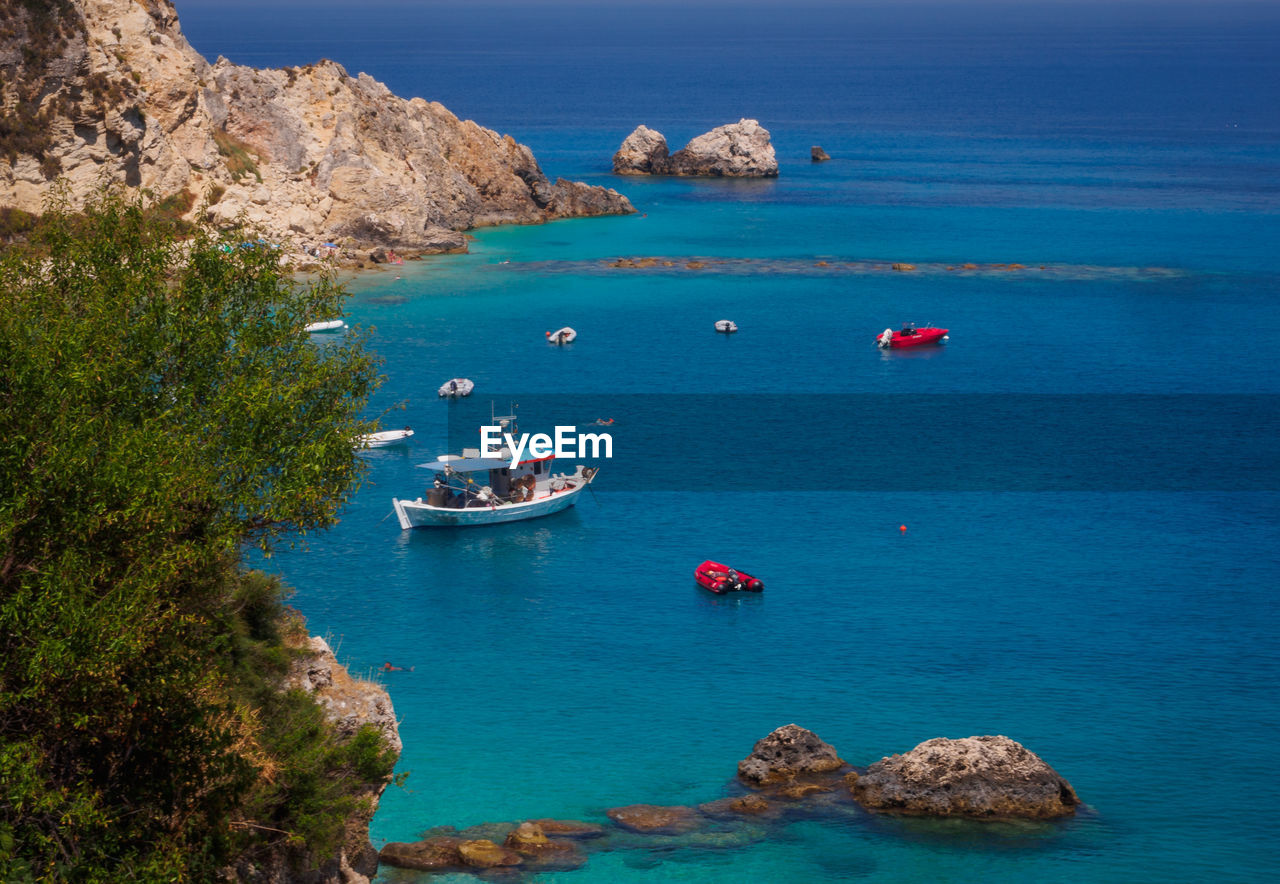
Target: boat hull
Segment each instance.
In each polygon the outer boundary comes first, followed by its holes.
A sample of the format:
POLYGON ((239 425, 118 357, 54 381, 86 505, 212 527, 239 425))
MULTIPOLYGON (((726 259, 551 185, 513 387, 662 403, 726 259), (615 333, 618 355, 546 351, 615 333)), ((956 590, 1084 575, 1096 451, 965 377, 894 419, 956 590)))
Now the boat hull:
MULTIPOLYGON (((934 328, 921 328, 916 330, 916 335, 904 335, 899 331, 893 332, 892 337, 886 348, 896 349, 939 344, 943 342, 948 333, 948 329, 934 328)), ((877 338, 877 342, 883 349, 885 345, 882 338, 877 338)))
POLYGON ((695 569, 695 580, 698 585, 716 594, 724 594, 741 591, 754 592, 763 592, 763 582, 750 575, 720 563, 708 560, 704 562, 695 569))
POLYGON ((413 430, 397 430, 395 431, 383 431, 359 437, 357 447, 368 448, 386 447, 405 443, 413 434, 413 430))
POLYGON ((585 482, 574 488, 530 501, 489 507, 447 508, 428 505, 420 500, 412 501, 392 500, 393 507, 402 529, 437 527, 455 527, 493 525, 541 517, 559 512, 575 505, 578 496, 586 486, 585 482))

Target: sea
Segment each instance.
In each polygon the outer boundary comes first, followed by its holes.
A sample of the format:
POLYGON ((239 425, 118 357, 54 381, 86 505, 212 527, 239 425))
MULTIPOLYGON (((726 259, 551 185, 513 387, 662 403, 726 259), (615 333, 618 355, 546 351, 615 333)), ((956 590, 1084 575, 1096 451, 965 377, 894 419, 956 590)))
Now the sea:
MULTIPOLYGON (((353 279, 346 321, 367 331, 386 378, 369 409, 387 428, 414 427, 411 445, 364 452, 368 475, 336 528, 256 563, 294 587, 293 603, 354 672, 385 684, 399 718, 405 785, 387 789, 370 827, 375 846, 441 830, 552 816, 607 824, 606 810, 628 804, 695 805, 736 794, 735 767, 773 729, 793 722, 813 731, 859 768, 933 738, 1004 734, 1037 754, 1073 785, 1084 804, 1074 819, 1034 825, 874 817, 844 803, 697 837, 618 838, 591 852, 585 867, 530 876, 536 882, 1263 882, 1279 878, 1280 586, 1280 143, 1280 5, 1261 3, 510 3, 178 1, 184 32, 202 54, 257 66, 303 65, 326 57, 531 146, 545 173, 616 188, 635 203, 636 215, 473 230, 469 253, 388 266, 353 279), (545 519, 488 528, 400 531, 390 500, 421 495, 431 475, 417 467, 513 406, 529 433, 611 419, 612 455, 576 508, 545 519), (641 179, 613 176, 610 157, 638 124, 662 131, 674 151, 694 136, 746 117, 768 128, 780 163, 776 180, 641 179), (694 585, 693 568, 709 558, 762 578, 763 593, 716 596, 694 585), (949 328, 946 345, 919 351, 879 351, 875 336, 906 321, 949 328), (450 405, 435 391, 454 376, 475 380, 472 400, 450 405), (572 346, 548 346, 545 331, 576 328, 572 346), (712 330, 720 318, 739 324, 733 337, 712 330)), ((436 880, 383 867, 378 881, 436 880)))

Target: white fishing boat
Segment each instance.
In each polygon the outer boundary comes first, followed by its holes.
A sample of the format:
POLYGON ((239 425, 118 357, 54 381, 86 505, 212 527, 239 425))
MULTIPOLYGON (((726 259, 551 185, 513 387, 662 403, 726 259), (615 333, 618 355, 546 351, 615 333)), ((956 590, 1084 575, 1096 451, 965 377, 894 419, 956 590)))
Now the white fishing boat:
POLYGON ((306 333, 316 333, 335 332, 347 328, 346 323, 341 319, 335 319, 331 320, 321 321, 308 324, 305 328, 306 333))
MULTIPOLYGON (((392 499, 392 504, 401 528, 491 525, 540 517, 562 511, 575 505, 581 492, 589 486, 596 476, 596 469, 578 465, 570 472, 554 472, 554 456, 522 460, 512 467, 510 450, 504 447, 497 457, 481 457, 481 449, 464 449, 462 455, 442 455, 436 460, 418 466, 435 474, 424 495, 413 500, 392 499)), ((497 424, 515 433, 514 417, 494 419, 497 424)))
POLYGON ((365 448, 386 447, 402 443, 415 434, 413 430, 407 427, 399 430, 386 430, 360 436, 357 439, 357 448, 365 448))
POLYGON ((731 320, 723 319, 715 322, 715 330, 720 333, 727 334, 732 334, 738 332, 738 326, 731 320))

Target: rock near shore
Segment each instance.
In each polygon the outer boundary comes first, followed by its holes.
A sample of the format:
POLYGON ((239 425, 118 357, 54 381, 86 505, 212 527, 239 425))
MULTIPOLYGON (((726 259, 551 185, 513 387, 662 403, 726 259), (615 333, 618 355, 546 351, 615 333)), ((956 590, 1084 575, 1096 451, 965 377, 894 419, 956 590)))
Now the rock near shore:
POLYGON ((494 224, 539 222, 562 217, 633 212, 629 202, 614 191, 546 177, 529 149, 511 138, 458 118, 438 103, 398 97, 368 75, 353 76, 331 60, 282 70, 258 70, 220 59, 211 65, 184 38, 171 0, 72 0, 64 4, 5 3, 0 8, 0 21, 14 36, 0 51, 0 205, 39 213, 56 177, 66 178, 73 198, 81 198, 107 179, 150 190, 157 200, 172 197, 176 213, 191 218, 203 211, 220 224, 242 219, 281 241, 337 242, 365 250, 377 247, 433 252, 465 249, 461 230, 494 224))
POLYGON ((1016 742, 1004 736, 978 736, 961 739, 936 738, 920 744, 907 753, 887 757, 873 764, 850 787, 854 798, 867 809, 917 815, 995 818, 1049 819, 1072 815, 1080 802, 1070 784, 1040 758, 1016 742))
POLYGON ((813 732, 794 724, 790 724, 778 728, 756 743, 751 754, 738 764, 738 777, 753 787, 784 783, 802 775, 822 774, 837 771, 845 765, 831 745, 826 743, 813 732))
POLYGON ((742 119, 738 123, 722 126, 695 138, 674 154, 669 154, 666 139, 661 133, 642 125, 626 137, 613 159, 614 173, 625 175, 662 175, 700 177, 777 177, 778 165, 768 130, 752 119, 742 119))

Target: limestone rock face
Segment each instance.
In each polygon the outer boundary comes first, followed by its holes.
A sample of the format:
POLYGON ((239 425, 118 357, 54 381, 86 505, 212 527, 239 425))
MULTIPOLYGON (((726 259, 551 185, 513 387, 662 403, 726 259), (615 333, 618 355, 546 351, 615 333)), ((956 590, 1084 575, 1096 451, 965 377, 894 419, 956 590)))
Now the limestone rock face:
POLYGON ((742 119, 738 123, 719 127, 690 141, 686 146, 671 157, 671 165, 677 175, 728 177, 777 177, 778 166, 774 150, 770 142, 770 133, 754 119, 742 119))
POLYGON ((1070 784, 1041 759, 1016 742, 1004 736, 978 736, 961 739, 936 738, 922 743, 908 753, 887 757, 873 764, 852 785, 852 794, 857 801, 869 809, 919 815, 1048 819, 1072 815, 1080 802, 1070 784))
MULTIPOLYGON (((365 884, 377 871, 379 854, 368 838, 368 825, 387 782, 357 784, 359 796, 366 799, 364 810, 347 820, 343 839, 335 857, 319 857, 306 853, 306 848, 283 847, 276 851, 252 854, 227 871, 228 878, 251 884, 365 884)), ((353 678, 321 637, 311 637, 299 648, 304 652, 293 659, 281 688, 299 689, 312 695, 325 711, 325 717, 341 737, 351 737, 367 722, 376 725, 381 732, 384 744, 399 754, 401 746, 395 712, 387 692, 379 685, 353 678)))
POLYGON ((667 174, 666 167, 669 154, 666 139, 662 134, 641 124, 625 139, 613 158, 613 171, 618 174, 667 174))
POLYGON ((666 140, 661 134, 642 125, 627 137, 613 159, 614 173, 632 175, 646 174, 703 177, 777 177, 778 165, 768 130, 752 119, 742 119, 738 123, 721 126, 690 141, 684 148, 669 156, 666 140))
POLYGON ((749 785, 760 786, 781 783, 803 774, 821 774, 837 770, 845 764, 836 754, 836 750, 811 731, 793 724, 780 727, 756 743, 751 754, 738 764, 738 776, 749 785))
MULTIPOLYGON (((219 59, 212 66, 185 41, 171 0, 73 0, 60 24, 69 36, 26 61, 23 53, 0 51, 0 123, 13 124, 19 106, 39 116, 48 138, 23 145, 12 162, 0 157, 0 203, 39 213, 57 175, 67 178, 73 196, 89 194, 104 174, 127 185, 149 188, 159 198, 187 191, 195 198, 190 216, 210 194, 214 221, 246 220, 282 241, 336 241, 362 249, 380 247, 425 251, 455 251, 466 247, 458 231, 491 224, 540 222, 560 217, 633 212, 630 202, 612 190, 546 178, 529 149, 508 137, 459 119, 438 103, 398 97, 368 75, 354 76, 328 60, 300 68, 257 70, 219 59)), ((35 32, 29 11, 13 3, 14 30, 35 32)))

